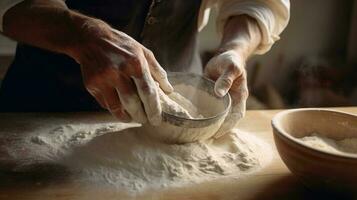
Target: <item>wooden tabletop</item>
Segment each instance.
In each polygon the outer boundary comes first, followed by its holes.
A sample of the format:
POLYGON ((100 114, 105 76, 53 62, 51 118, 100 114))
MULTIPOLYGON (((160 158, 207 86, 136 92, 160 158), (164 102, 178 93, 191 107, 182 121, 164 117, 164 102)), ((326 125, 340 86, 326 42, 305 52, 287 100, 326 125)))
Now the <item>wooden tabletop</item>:
MULTIPOLYGON (((203 183, 185 188, 168 189, 161 191, 149 191, 134 198, 136 199, 157 199, 212 200, 230 200, 235 199, 239 200, 272 199, 276 200, 287 199, 291 200, 298 199, 320 199, 320 196, 306 189, 289 171, 279 157, 275 148, 270 122, 272 118, 279 110, 259 110, 255 111, 248 111, 245 118, 238 123, 238 128, 246 132, 256 135, 264 140, 272 146, 274 153, 274 157, 271 163, 261 170, 257 172, 238 179, 224 179, 203 183)), ((54 199, 58 200, 71 199, 104 199, 108 200, 115 199, 131 199, 123 193, 112 188, 83 186, 73 180, 68 180, 62 177, 67 175, 56 172, 48 172, 41 174, 13 174, 4 171, 0 171, 0 199, 54 199)), ((5 125, 7 120, 9 124, 14 119, 7 114, 0 114, 0 124, 1 128, 5 125)), ((80 120, 89 116, 94 115, 98 116, 98 114, 88 113, 86 114, 57 114, 62 116, 71 115, 80 120)), ((346 108, 333 108, 333 109, 347 112, 357 114, 357 107, 350 107, 346 108)), ((102 119, 109 119, 109 117, 103 117, 102 119)), ((25 115, 25 117, 31 117, 31 115, 25 115)), ((56 114, 48 114, 47 115, 53 116, 56 114)), ((9 115, 14 116, 14 113, 9 115)))

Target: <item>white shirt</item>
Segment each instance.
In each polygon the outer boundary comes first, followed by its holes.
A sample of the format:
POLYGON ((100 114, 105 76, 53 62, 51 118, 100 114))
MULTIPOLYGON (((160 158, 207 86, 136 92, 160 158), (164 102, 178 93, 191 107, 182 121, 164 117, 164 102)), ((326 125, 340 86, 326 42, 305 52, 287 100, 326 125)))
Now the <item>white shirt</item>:
MULTIPOLYGON (((262 39, 261 43, 254 53, 258 54, 262 54, 268 51, 274 43, 274 42, 278 40, 280 34, 288 24, 290 13, 290 4, 289 0, 203 0, 200 8, 198 22, 198 31, 202 30, 207 23, 210 15, 210 10, 214 7, 218 7, 217 28, 217 32, 221 35, 225 24, 228 19, 233 16, 244 14, 248 15, 257 20, 262 34, 262 39)), ((3 26, 3 17, 7 10, 25 0, 0 0, 0 31, 2 31, 3 26)))

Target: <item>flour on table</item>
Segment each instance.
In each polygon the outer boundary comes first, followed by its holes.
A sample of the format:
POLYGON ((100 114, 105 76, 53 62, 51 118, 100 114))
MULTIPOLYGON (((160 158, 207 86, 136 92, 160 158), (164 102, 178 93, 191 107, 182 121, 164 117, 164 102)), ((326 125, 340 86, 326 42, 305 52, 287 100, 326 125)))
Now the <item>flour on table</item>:
POLYGON ((134 194, 152 188, 180 187, 209 180, 230 177, 238 178, 245 174, 251 173, 266 165, 271 160, 272 152, 270 146, 258 138, 249 133, 233 130, 228 134, 216 140, 178 145, 165 144, 146 136, 144 132, 140 132, 137 128, 138 124, 111 123, 104 124, 74 124, 41 129, 29 134, 25 144, 28 154, 22 155, 23 149, 19 151, 12 151, 8 149, 12 158, 24 161, 23 165, 29 165, 38 162, 49 162, 66 166, 80 182, 91 184, 108 185, 123 189, 134 194))
MULTIPOLYGON (((179 144, 171 144, 163 143, 148 135, 148 130, 144 128, 139 128, 140 124, 114 123, 68 123, 64 125, 47 126, 45 122, 39 127, 31 130, 26 135, 24 143, 18 145, 13 149, 7 149, 7 153, 11 158, 22 161, 22 169, 32 164, 49 162, 67 167, 78 180, 86 183, 102 185, 110 185, 134 193, 150 189, 156 189, 170 187, 178 187, 226 177, 238 178, 243 175, 254 172, 268 163, 273 155, 270 146, 251 134, 234 129, 225 135, 217 139, 209 139, 193 143, 179 144)), ((201 118, 202 116, 190 101, 178 93, 164 94, 161 90, 160 95, 162 107, 164 111, 178 116, 190 118, 201 118)), ((211 110, 205 109, 206 114, 218 113, 216 109, 221 109, 218 104, 212 104, 209 94, 200 91, 205 97, 206 103, 213 105, 211 110)), ((195 128, 193 134, 199 133, 195 128)), ((192 92, 197 89, 191 87, 192 92)))
POLYGON ((300 139, 302 142, 311 147, 322 150, 327 152, 340 153, 352 153, 357 154, 357 138, 348 138, 340 140, 334 140, 332 139, 316 133, 314 133, 310 136, 306 136, 300 139))
POLYGON ((64 158, 62 162, 70 168, 75 169, 82 173, 82 178, 89 182, 101 184, 108 184, 131 191, 140 191, 151 188, 156 188, 182 186, 186 184, 204 182, 202 181, 228 176, 233 176, 238 177, 243 173, 248 173, 257 169, 264 165, 270 155, 270 151, 269 146, 250 134, 234 130, 230 133, 216 140, 178 145, 164 144, 145 136, 145 133, 137 132, 136 129, 131 129, 118 133, 112 133, 101 136, 94 139, 85 145, 77 148, 68 156, 64 158))
MULTIPOLYGON (((13 142, 6 146, 1 146, 0 152, 4 153, 2 159, 0 156, 0 161, 6 163, 13 160, 19 164, 16 167, 15 171, 20 171, 27 166, 40 163, 58 163, 59 159, 69 154, 74 148, 85 144, 94 138, 107 133, 116 132, 129 128, 141 126, 139 124, 111 123, 107 123, 87 124, 83 123, 60 125, 52 125, 52 126, 45 124, 36 125, 36 129, 22 130, 23 132, 24 138, 13 138, 17 142, 13 142)), ((6 132, 0 132, 0 135, 10 135, 6 132)), ((12 135, 16 135, 16 133, 12 133, 12 135)))

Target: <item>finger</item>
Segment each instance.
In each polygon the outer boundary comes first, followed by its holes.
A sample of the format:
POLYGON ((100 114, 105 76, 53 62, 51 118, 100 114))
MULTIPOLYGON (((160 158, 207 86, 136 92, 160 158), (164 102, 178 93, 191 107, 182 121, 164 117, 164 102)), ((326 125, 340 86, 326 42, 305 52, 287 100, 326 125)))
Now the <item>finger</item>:
POLYGON ((137 94, 137 90, 135 86, 130 77, 124 74, 122 70, 120 70, 119 67, 123 62, 122 58, 124 58, 119 54, 112 54, 109 55, 112 62, 109 64, 111 69, 119 69, 114 71, 109 71, 109 74, 106 74, 107 79, 107 84, 111 86, 116 89, 119 99, 124 109, 130 116, 133 120, 139 123, 145 123, 147 120, 140 98, 137 94), (115 62, 115 58, 116 60, 118 62, 115 62))
POLYGON ((235 128, 236 125, 239 120, 239 119, 243 118, 241 116, 234 113, 230 113, 225 119, 225 120, 219 129, 213 137, 216 138, 218 138, 224 135, 228 132, 235 128))
POLYGON ((234 81, 231 88, 229 92, 232 99, 232 105, 230 113, 228 115, 218 131, 217 132, 214 137, 216 138, 220 137, 235 127, 237 123, 240 119, 244 117, 246 109, 246 101, 248 97, 248 91, 246 77, 245 71, 243 74, 234 81))
POLYGON ((204 72, 204 75, 212 80, 217 80, 221 73, 220 70, 219 66, 220 67, 217 61, 218 58, 217 57, 213 57, 206 65, 204 72))
POLYGON ((111 28, 112 32, 119 36, 120 36, 124 33, 119 31, 119 30, 112 28, 112 30, 111 28))
POLYGON ((102 108, 106 109, 105 100, 104 102, 104 97, 95 89, 91 88, 87 88, 87 90, 96 100, 102 108))
POLYGON ((246 77, 247 76, 243 75, 242 76, 236 79, 233 84, 229 92, 232 99, 232 104, 230 117, 231 119, 230 125, 233 126, 242 118, 244 117, 246 109, 246 103, 248 96, 248 91, 246 77))
POLYGON ((174 89, 173 88, 167 77, 167 73, 166 72, 161 66, 156 59, 154 55, 150 50, 145 50, 144 48, 144 54, 147 60, 151 74, 155 80, 159 83, 160 87, 166 92, 169 93, 173 92, 174 89))
POLYGON ((214 72, 219 76, 215 84, 215 91, 217 95, 222 97, 222 96, 226 95, 229 90, 231 87, 235 79, 241 76, 244 71, 244 69, 243 62, 240 61, 238 56, 234 53, 233 53, 229 51, 220 55, 215 59, 211 65, 216 64, 216 66, 208 66, 211 68, 218 69, 214 72))
POLYGON ((113 51, 112 52, 120 54, 122 56, 126 59, 130 59, 136 56, 133 53, 119 45, 112 41, 107 39, 103 39, 105 46, 106 44, 105 48, 109 51, 113 51))
POLYGON ((118 81, 116 88, 119 95, 120 100, 125 109, 129 114, 133 120, 139 123, 146 123, 147 119, 143 106, 139 97, 137 94, 135 86, 130 78, 123 75, 121 75, 118 81))
POLYGON ((124 57, 127 61, 126 67, 123 67, 125 72, 129 74, 131 78, 133 78, 135 84, 140 98, 144 106, 144 109, 146 113, 147 118, 152 125, 159 125, 161 122, 161 107, 157 90, 157 88, 151 75, 147 61, 143 53, 135 55, 122 47, 108 40, 105 40, 108 45, 108 48, 112 48, 113 51, 118 53, 124 57))
POLYGON ((99 86, 101 82, 99 81, 98 76, 94 73, 95 71, 91 69, 93 63, 89 63, 85 62, 81 65, 81 70, 82 74, 83 82, 87 91, 92 95, 102 108, 106 109, 106 107, 103 95, 100 92, 100 88, 98 88, 98 84, 99 86))
POLYGON ((145 60, 143 64, 147 66, 143 66, 143 73, 139 76, 134 76, 132 77, 136 86, 140 98, 144 106, 145 111, 148 119, 151 124, 154 125, 158 125, 160 124, 162 119, 161 114, 161 108, 157 87, 148 69, 147 63, 145 60))
POLYGON ((215 85, 215 93, 220 97, 222 97, 227 94, 233 83, 236 78, 236 74, 233 73, 229 70, 227 70, 216 80, 215 85))
POLYGON ((116 117, 119 120, 123 122, 130 122, 131 120, 130 116, 126 113, 121 103, 117 92, 114 88, 108 88, 101 90, 101 92, 104 98, 106 108, 110 111, 110 113, 116 117))
POLYGON ((232 106, 232 110, 225 119, 225 120, 219 129, 214 136, 214 138, 217 138, 222 136, 234 128, 236 128, 235 127, 240 119, 244 117, 246 108, 246 100, 243 100, 236 104, 234 108, 232 106))
POLYGON ((215 91, 217 95, 222 97, 222 96, 226 95, 229 90, 232 86, 233 82, 238 78, 241 77, 244 72, 244 68, 242 66, 238 66, 236 62, 233 62, 228 65, 228 63, 222 63, 222 65, 224 65, 225 70, 220 76, 217 80, 215 84, 215 91))
POLYGON ((247 85, 247 81, 245 73, 243 75, 239 77, 234 81, 230 90, 230 95, 232 99, 232 106, 233 110, 232 111, 236 113, 240 111, 244 108, 245 111, 245 107, 238 105, 242 105, 241 103, 246 101, 249 95, 248 87, 247 85))

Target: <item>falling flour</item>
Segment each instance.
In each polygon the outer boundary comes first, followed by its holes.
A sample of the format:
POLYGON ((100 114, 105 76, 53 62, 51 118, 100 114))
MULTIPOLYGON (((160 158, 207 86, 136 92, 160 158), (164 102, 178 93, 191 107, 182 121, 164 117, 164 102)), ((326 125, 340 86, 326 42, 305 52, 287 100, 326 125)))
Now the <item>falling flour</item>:
POLYGON ((319 134, 315 133, 314 133, 310 136, 306 136, 300 139, 303 143, 311 147, 322 150, 327 152, 340 153, 352 153, 357 154, 357 138, 348 138, 340 140, 334 140, 319 134))

